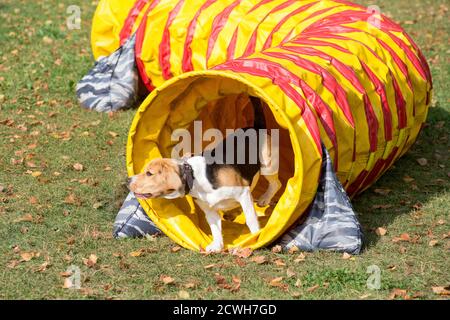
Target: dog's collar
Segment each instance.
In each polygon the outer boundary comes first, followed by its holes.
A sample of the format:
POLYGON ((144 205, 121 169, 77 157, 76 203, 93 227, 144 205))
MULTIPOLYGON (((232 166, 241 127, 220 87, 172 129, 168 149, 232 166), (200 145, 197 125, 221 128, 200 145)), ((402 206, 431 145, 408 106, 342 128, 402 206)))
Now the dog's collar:
POLYGON ((194 179, 193 170, 190 164, 189 164, 185 161, 183 161, 180 166, 180 175, 185 187, 185 194, 189 193, 193 186, 194 179))

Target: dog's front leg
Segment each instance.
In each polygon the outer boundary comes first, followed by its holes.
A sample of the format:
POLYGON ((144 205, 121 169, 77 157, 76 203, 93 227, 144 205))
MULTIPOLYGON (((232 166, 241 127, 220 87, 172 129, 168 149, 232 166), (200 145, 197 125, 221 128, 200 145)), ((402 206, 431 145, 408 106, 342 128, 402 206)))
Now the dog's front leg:
POLYGON ((249 188, 245 187, 242 192, 238 200, 239 201, 241 205, 246 219, 246 223, 249 228, 251 233, 255 233, 259 231, 261 229, 260 228, 256 212, 253 203, 253 199, 249 188))
POLYGON ((223 240, 221 222, 221 218, 217 211, 210 209, 206 209, 205 212, 206 218, 211 230, 212 235, 213 239, 212 243, 207 246, 206 249, 207 252, 220 252, 223 248, 223 240))
POLYGON ((218 252, 222 250, 224 245, 223 244, 223 240, 221 222, 221 218, 217 211, 212 208, 206 203, 197 199, 196 202, 199 206, 204 212, 208 223, 210 227, 213 239, 213 241, 205 248, 207 252, 218 252))

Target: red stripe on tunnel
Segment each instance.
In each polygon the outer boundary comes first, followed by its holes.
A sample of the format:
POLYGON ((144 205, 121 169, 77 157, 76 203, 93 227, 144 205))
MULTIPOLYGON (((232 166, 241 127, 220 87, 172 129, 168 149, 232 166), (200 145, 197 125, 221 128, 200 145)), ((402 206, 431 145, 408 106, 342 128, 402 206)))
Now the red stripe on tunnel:
MULTIPOLYGON (((254 53, 256 45, 258 30, 259 26, 265 21, 268 16, 279 11, 288 7, 293 4, 298 3, 298 1, 296 0, 289 0, 279 5, 271 10, 260 20, 252 33, 252 34, 245 50, 243 55, 241 56, 247 56, 253 53, 254 53)), ((253 11, 253 9, 248 12, 249 13, 253 11)))
POLYGON ((225 25, 233 9, 240 4, 241 0, 236 0, 222 11, 221 13, 214 17, 213 21, 212 26, 211 32, 209 36, 206 55, 206 67, 207 67, 209 59, 219 34, 225 25))
POLYGON ((227 48, 227 61, 228 61, 235 58, 234 57, 236 47, 238 32, 238 28, 236 28, 230 41, 230 43, 228 47, 227 48))
POLYGON ((376 91, 380 98, 381 104, 381 108, 383 113, 384 127, 384 132, 386 141, 392 141, 392 117, 386 92, 385 86, 378 78, 375 74, 368 66, 368 65, 361 61, 363 67, 370 80, 374 85, 376 91))
MULTIPOLYGON (((327 19, 321 19, 314 23, 304 30, 303 34, 312 33, 316 33, 314 34, 322 33, 321 30, 330 33, 330 31, 343 33, 346 32, 365 32, 359 29, 349 28, 350 30, 345 31, 345 26, 343 30, 341 25, 359 21, 365 21, 371 24, 371 19, 372 13, 367 11, 359 11, 347 10, 327 17, 327 19), (342 28, 338 32, 336 28, 342 28)), ((378 28, 391 38, 405 53, 407 57, 419 73, 424 79, 429 81, 430 78, 426 71, 430 69, 429 68, 427 63, 418 58, 407 44, 399 38, 395 36, 392 32, 401 32, 406 35, 401 27, 384 16, 382 20, 378 20, 380 26, 373 26, 378 28)), ((410 46, 417 47, 413 41, 410 46)), ((409 36, 406 37, 410 40, 409 36)), ((420 49, 419 51, 419 57, 420 55, 420 49)))
MULTIPOLYGON (((344 64, 337 59, 325 53, 314 48, 308 47, 295 47, 298 53, 306 55, 315 56, 319 57, 331 62, 331 63, 362 95, 363 93, 363 99, 366 117, 368 125, 368 134, 370 146, 370 151, 375 152, 377 147, 377 143, 378 121, 373 110, 373 107, 368 97, 365 89, 361 83, 355 72, 351 67, 344 64)), ((307 41, 306 43, 309 45, 317 45, 316 41, 311 42, 307 41)), ((323 42, 319 41, 322 45, 326 46, 327 42, 323 42)), ((301 43, 301 41, 294 41, 294 43, 301 43)), ((283 46, 284 49, 288 46, 283 46)), ((345 50, 345 49, 339 47, 340 49, 345 50)), ((350 54, 350 52, 345 52, 350 54)))
POLYGON ((159 48, 159 63, 162 70, 162 77, 166 80, 170 79, 172 76, 170 69, 171 68, 170 61, 171 50, 170 45, 170 33, 169 29, 182 7, 185 1, 186 0, 180 0, 174 8, 170 13, 167 20, 163 33, 162 39, 159 48))
POLYGON ((148 2, 150 0, 139 0, 137 1, 136 1, 129 13, 125 21, 122 29, 119 35, 120 40, 120 44, 123 45, 126 40, 131 36, 132 28, 136 21, 139 14, 143 9, 148 2))
POLYGON ((307 4, 293 11, 284 17, 283 18, 272 30, 265 42, 263 46, 262 50, 264 50, 268 48, 272 45, 273 37, 274 33, 278 31, 287 20, 293 16, 304 11, 318 3, 319 2, 314 2, 307 4))
MULTIPOLYGON (((197 24, 198 19, 201 13, 209 7, 218 0, 209 0, 204 3, 196 13, 194 17, 190 22, 187 31, 186 39, 184 44, 184 48, 182 60, 182 68, 183 72, 193 71, 194 69, 192 62, 192 50, 191 46, 194 36, 197 24)), ((235 37, 233 34, 233 38, 235 37)))
MULTIPOLYGON (((347 99, 347 95, 343 87, 339 84, 331 73, 327 70, 319 65, 308 60, 300 57, 297 55, 287 54, 276 52, 264 52, 264 54, 271 56, 278 57, 291 60, 293 62, 298 66, 302 68, 318 75, 322 77, 324 86, 332 93, 335 98, 339 108, 341 109, 345 116, 348 122, 354 127, 354 121, 353 116, 351 112, 350 106, 347 99)), ((301 50, 297 50, 298 47, 281 46, 282 49, 296 53, 300 53, 301 50)))
POLYGON ((155 88, 152 83, 150 78, 146 75, 145 67, 141 57, 142 51, 143 42, 146 32, 148 14, 159 4, 160 0, 154 0, 151 4, 147 9, 141 22, 136 32, 136 40, 135 49, 136 63, 141 79, 148 90, 151 91, 155 88))

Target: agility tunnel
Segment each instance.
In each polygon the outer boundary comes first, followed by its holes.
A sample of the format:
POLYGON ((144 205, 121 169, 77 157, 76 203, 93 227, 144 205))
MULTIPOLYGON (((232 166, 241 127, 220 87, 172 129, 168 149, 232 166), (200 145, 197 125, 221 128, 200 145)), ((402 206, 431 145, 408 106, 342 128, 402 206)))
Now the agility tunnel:
MULTIPOLYGON (((261 98, 269 129, 280 129, 280 175, 283 185, 273 206, 257 209, 262 229, 258 234, 250 235, 242 212, 222 212, 225 247, 262 247, 277 239, 299 220, 311 204, 318 189, 323 156, 321 144, 329 151, 337 177, 350 197, 367 189, 414 143, 426 118, 432 92, 432 82, 429 67, 419 48, 400 26, 383 15, 347 1, 245 0, 101 0, 94 17, 92 32, 92 48, 95 57, 107 56, 132 39, 135 61, 140 79, 150 93, 138 110, 130 129, 127 147, 127 168, 129 176, 140 173, 147 161, 157 157, 169 157, 176 142, 171 140, 171 133, 180 127, 194 132, 194 121, 201 120, 203 130, 214 128, 221 130, 239 128, 252 123, 252 110, 248 102, 248 95, 261 98)), ((193 250, 205 248, 211 240, 209 227, 203 214, 190 197, 174 200, 139 200, 149 217, 163 232, 180 245, 193 250)), ((261 181, 255 192, 255 199, 265 186, 261 181)))

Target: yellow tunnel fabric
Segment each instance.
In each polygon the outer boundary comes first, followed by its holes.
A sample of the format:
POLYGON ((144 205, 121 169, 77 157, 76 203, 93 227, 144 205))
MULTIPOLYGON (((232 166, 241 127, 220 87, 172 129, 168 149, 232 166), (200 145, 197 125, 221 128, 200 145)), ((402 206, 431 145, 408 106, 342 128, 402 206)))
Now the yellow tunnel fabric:
MULTIPOLYGON (((264 102, 265 114, 272 126, 281 129, 283 189, 274 208, 258 209, 263 227, 259 234, 250 235, 241 212, 233 219, 223 218, 226 247, 245 246, 257 248, 273 242, 299 219, 313 200, 317 189, 321 163, 321 141, 331 153, 337 175, 351 197, 368 188, 413 144, 426 118, 432 92, 432 82, 428 65, 419 48, 401 27, 386 17, 372 12, 361 6, 342 0, 305 1, 283 0, 173 0, 133 1, 101 0, 93 20, 92 45, 95 58, 109 54, 135 32, 136 36, 136 62, 143 82, 151 93, 139 108, 131 126, 127 148, 127 167, 129 175, 139 173, 147 162, 156 157, 169 157, 176 142, 171 140, 171 131, 180 128, 192 129, 193 120, 203 120, 206 126, 239 128, 238 113, 242 113, 245 122, 246 109, 238 103, 244 95, 258 96, 264 102)), ((173 240, 187 248, 197 250, 210 242, 210 231, 203 215, 188 196, 187 199, 139 201, 152 220, 173 240)))

